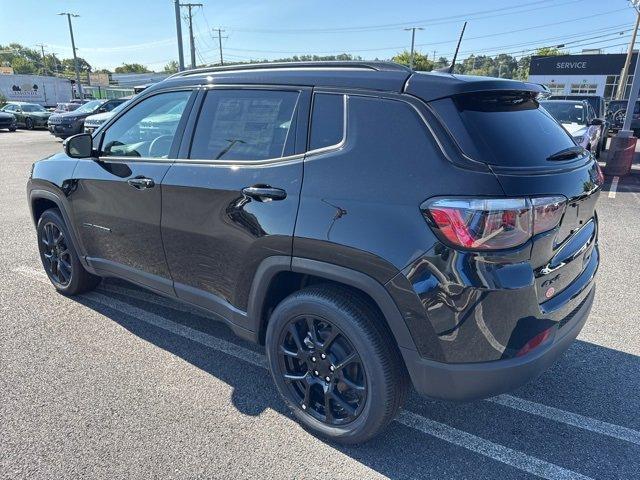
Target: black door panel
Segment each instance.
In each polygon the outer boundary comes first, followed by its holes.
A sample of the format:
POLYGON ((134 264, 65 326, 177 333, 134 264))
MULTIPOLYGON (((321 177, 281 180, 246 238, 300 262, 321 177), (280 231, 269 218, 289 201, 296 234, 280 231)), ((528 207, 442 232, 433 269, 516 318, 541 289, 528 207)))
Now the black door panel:
MULTIPOLYGON (((185 286, 200 290, 203 306, 211 307, 210 303, 219 300, 206 298, 211 294, 236 307, 245 310, 247 296, 255 270, 264 258, 274 255, 290 255, 294 225, 302 176, 302 159, 290 163, 273 165, 259 168, 215 165, 174 164, 163 181, 162 188, 163 201, 162 232, 168 263, 178 296, 187 294, 191 297, 198 294, 185 286), (258 183, 271 185, 287 192, 286 199, 274 201, 260 201, 242 193, 242 189, 258 183)), ((184 298, 192 301, 196 298, 184 298)))
POLYGON ((276 255, 291 255, 292 241, 303 171, 302 155, 305 145, 310 93, 308 89, 248 88, 234 88, 210 89, 203 98, 190 155, 194 160, 180 160, 172 165, 162 183, 162 234, 167 260, 177 295, 183 299, 234 318, 240 326, 244 326, 247 299, 255 271, 264 258, 276 255))
POLYGON ((160 184, 170 165, 170 162, 134 162, 79 160, 73 177, 77 180, 77 188, 72 195, 73 211, 88 257, 107 267, 110 263, 113 269, 120 265, 161 277, 170 278, 163 251, 160 232, 161 200, 160 184), (137 177, 152 179, 156 185, 152 188, 139 189, 130 185, 127 181, 137 177))

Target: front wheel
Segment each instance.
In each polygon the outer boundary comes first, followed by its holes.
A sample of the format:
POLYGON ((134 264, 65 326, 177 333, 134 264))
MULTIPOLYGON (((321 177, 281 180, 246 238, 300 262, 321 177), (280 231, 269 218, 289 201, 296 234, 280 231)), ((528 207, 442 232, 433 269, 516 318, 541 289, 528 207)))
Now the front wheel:
POLYGON ((82 265, 72 242, 65 223, 58 209, 49 209, 43 213, 38 222, 37 229, 38 245, 42 264, 51 282, 58 291, 66 295, 73 295, 82 293, 97 287, 101 278, 86 271, 82 265))
POLYGON ((32 130, 34 127, 34 123, 32 119, 30 118, 26 118, 25 122, 25 126, 27 130, 32 130))
POLYGON ((11 132, 15 132, 17 128, 18 127, 12 126, 7 129, 11 132))
POLYGON ((276 307, 267 325, 266 348, 270 369, 279 392, 301 424, 314 433, 342 443, 353 444, 365 442, 381 431, 394 418, 406 395, 406 376, 399 352, 378 311, 358 293, 332 285, 321 285, 306 288, 289 296, 276 307))

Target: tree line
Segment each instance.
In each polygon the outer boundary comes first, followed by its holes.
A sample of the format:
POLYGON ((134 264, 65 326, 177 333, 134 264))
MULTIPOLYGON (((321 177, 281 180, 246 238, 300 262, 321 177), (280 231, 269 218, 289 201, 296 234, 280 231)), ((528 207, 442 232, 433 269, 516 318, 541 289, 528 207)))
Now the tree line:
MULTIPOLYGON (((59 58, 53 53, 45 53, 43 59, 41 51, 23 46, 17 43, 6 45, 0 45, 0 66, 11 66, 16 74, 34 74, 64 76, 71 79, 75 78, 74 62, 72 58, 59 58)), ((460 74, 479 75, 515 79, 527 79, 531 55, 516 57, 505 53, 493 56, 479 55, 471 55, 457 63, 454 72, 460 74)), ((257 59, 244 62, 229 62, 228 65, 247 63, 313 61, 363 60, 362 57, 344 53, 337 55, 297 55, 273 60, 257 59)), ((89 73, 151 73, 147 66, 137 63, 124 63, 112 71, 105 69, 93 70, 91 65, 83 58, 77 57, 82 81, 86 81, 89 73)), ((430 71, 444 68, 450 65, 451 60, 445 57, 432 58, 417 50, 414 54, 413 65, 414 69, 420 71, 430 71)), ((410 65, 410 52, 404 51, 389 59, 395 62, 410 65)), ((537 50, 533 55, 555 55, 566 53, 554 48, 543 48, 537 50)), ((163 68, 164 73, 173 73, 178 71, 178 62, 170 61, 163 68)))

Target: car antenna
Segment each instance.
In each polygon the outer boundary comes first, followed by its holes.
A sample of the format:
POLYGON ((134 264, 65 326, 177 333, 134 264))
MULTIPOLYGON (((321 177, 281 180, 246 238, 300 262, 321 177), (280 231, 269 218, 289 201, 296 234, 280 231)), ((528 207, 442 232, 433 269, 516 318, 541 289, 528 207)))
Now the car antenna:
POLYGON ((468 21, 465 21, 461 32, 458 40, 457 45, 452 62, 448 70, 448 73, 453 73, 457 58, 457 57, 462 39, 466 28, 467 22, 468 21))

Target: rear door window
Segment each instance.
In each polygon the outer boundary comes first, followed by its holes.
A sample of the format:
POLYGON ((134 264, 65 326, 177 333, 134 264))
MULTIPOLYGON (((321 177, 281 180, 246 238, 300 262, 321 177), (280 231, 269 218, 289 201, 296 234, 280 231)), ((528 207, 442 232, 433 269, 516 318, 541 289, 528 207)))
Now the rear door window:
POLYGON ((532 92, 488 92, 459 95, 430 103, 432 104, 464 152, 475 160, 498 166, 535 166, 548 165, 547 158, 561 151, 576 146, 571 137, 553 117, 540 106, 532 92))
POLYGON ((332 94, 316 93, 314 97, 311 124, 311 129, 309 145, 309 150, 313 150, 328 147, 340 143, 344 137, 345 96, 340 94, 332 94))
POLYGON ((237 89, 212 89, 206 95, 199 116, 194 135, 190 153, 190 158, 213 160, 262 160, 283 157, 287 146, 292 144, 295 131, 293 127, 295 111, 299 93, 295 91, 237 89))

